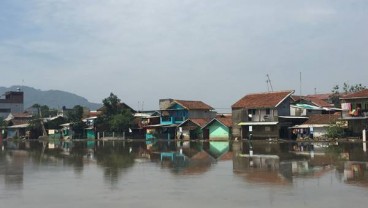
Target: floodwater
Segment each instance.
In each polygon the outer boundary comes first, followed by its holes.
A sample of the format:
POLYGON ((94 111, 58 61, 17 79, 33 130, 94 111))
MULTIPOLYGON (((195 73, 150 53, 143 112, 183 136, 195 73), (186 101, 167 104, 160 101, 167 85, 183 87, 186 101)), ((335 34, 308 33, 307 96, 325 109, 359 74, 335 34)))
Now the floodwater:
POLYGON ((368 157, 363 143, 306 143, 245 141, 241 142, 201 142, 107 141, 81 141, 64 143, 54 142, 45 145, 37 141, 29 142, 21 142, 3 141, 0 146, 0 207, 50 207, 55 208, 76 207, 80 208, 107 207, 171 208, 184 207, 233 207, 273 207, 277 208, 324 207, 367 207, 368 185, 368 157))

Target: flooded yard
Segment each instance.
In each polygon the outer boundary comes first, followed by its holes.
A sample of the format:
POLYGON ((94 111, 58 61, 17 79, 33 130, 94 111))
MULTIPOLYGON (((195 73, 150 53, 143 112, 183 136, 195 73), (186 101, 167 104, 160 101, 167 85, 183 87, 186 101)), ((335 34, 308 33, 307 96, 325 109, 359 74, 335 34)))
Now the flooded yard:
POLYGON ((244 141, 240 142, 214 142, 142 141, 103 141, 51 142, 45 145, 37 141, 25 142, 3 141, 0 153, 0 199, 1 207, 140 207, 214 207, 326 207, 366 207, 368 192, 368 157, 362 143, 312 143, 244 141))

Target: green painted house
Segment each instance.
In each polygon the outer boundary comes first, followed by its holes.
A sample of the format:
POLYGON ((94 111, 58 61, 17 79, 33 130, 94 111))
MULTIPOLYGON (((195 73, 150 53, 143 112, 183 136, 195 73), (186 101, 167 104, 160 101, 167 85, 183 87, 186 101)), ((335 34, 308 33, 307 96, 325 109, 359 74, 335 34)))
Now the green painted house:
POLYGON ((213 119, 209 122, 202 128, 204 137, 205 139, 214 140, 220 140, 224 141, 225 140, 229 140, 231 137, 232 122, 232 118, 231 115, 227 116, 228 115, 222 115, 213 119))

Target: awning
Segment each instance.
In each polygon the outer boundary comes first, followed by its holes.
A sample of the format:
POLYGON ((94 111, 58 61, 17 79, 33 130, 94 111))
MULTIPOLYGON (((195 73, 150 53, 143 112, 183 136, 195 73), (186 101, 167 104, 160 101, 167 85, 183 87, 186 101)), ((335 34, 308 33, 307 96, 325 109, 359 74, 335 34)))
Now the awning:
POLYGON ((152 128, 165 127, 176 127, 179 125, 173 124, 166 124, 168 125, 162 124, 156 124, 152 125, 148 125, 144 127, 148 128, 152 128))
POLYGON ((279 116, 279 118, 290 119, 307 119, 310 117, 304 116, 279 116))
POLYGON ((331 125, 327 124, 304 124, 300 125, 296 125, 292 127, 288 127, 291 129, 303 129, 301 128, 306 129, 311 127, 316 128, 321 128, 328 127, 331 125))
POLYGON ((11 129, 26 128, 30 125, 27 123, 28 124, 24 124, 9 126, 5 128, 11 129))
POLYGON ((269 125, 276 125, 279 123, 277 122, 242 122, 237 125, 244 126, 258 126, 262 125, 260 126, 269 125))

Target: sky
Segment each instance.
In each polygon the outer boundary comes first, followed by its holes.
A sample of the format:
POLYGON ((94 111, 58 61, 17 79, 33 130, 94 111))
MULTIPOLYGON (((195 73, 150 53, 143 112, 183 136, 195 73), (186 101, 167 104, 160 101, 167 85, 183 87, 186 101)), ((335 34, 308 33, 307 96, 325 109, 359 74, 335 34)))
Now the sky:
POLYGON ((287 90, 295 90, 295 94, 329 93, 333 86, 345 83, 368 85, 368 1, 362 0, 150 0, 0 0, 0 67, 1 77, 0 86, 24 85, 43 90, 61 90, 71 92, 86 98, 91 102, 101 103, 111 92, 115 94, 123 101, 135 109, 146 110, 158 109, 158 100, 164 98, 171 98, 185 100, 201 100, 220 111, 225 111, 246 94, 269 91, 272 87, 266 82, 268 74, 274 91, 287 90))

